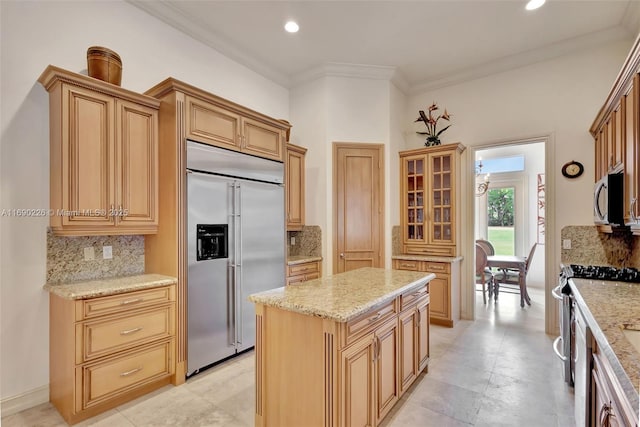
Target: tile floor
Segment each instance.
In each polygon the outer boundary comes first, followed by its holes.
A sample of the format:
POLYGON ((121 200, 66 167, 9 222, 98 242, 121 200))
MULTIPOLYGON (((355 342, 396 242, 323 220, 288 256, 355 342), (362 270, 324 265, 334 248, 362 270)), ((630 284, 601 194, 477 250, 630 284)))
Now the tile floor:
MULTIPOLYGON (((533 306, 521 310, 517 294, 501 294, 498 303, 490 302, 485 306, 478 297, 476 322, 460 321, 454 329, 431 326, 431 358, 429 373, 419 378, 383 422, 383 427, 473 426, 566 427, 575 425, 573 417, 573 395, 562 381, 559 364, 551 349, 553 337, 544 334, 544 299, 542 290, 530 289, 533 306)), ((198 375, 179 387, 169 386, 79 424, 85 426, 129 427, 134 426, 209 426, 241 427, 253 426, 254 395, 254 357, 252 351, 198 375)), ((4 418, 0 421, 3 427, 66 426, 55 409, 47 403, 4 418)))

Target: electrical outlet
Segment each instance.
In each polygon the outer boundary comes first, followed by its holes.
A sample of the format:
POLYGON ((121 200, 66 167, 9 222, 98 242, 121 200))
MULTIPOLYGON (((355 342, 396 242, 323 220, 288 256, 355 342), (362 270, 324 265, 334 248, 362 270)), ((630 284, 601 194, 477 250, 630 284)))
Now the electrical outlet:
POLYGON ((84 250, 84 260, 87 261, 94 260, 95 258, 94 248, 92 247, 85 247, 84 250))
POLYGON ((563 249, 568 250, 572 248, 572 243, 571 239, 563 239, 562 243, 562 247, 563 249))
POLYGON ((295 246, 296 242, 296 240, 294 236, 293 235, 290 239, 291 245, 294 246, 295 246))
POLYGON ((112 246, 103 246, 103 259, 112 259, 113 255, 112 254, 112 246))

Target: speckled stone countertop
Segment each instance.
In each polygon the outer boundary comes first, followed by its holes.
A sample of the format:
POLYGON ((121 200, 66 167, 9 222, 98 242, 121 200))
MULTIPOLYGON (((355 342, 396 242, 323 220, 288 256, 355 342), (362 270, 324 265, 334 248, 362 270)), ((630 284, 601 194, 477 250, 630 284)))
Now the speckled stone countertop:
POLYGON ((117 294, 139 290, 169 285, 177 283, 177 278, 158 274, 145 274, 139 275, 94 280, 81 282, 56 284, 45 284, 44 289, 56 295, 66 299, 83 299, 117 294))
POLYGON ((393 270, 367 267, 297 284, 274 289, 249 296, 249 300, 255 303, 279 308, 286 310, 333 320, 339 322, 346 322, 388 301, 405 292, 423 285, 435 277, 433 273, 393 270))
POLYGON ((426 255, 404 254, 400 254, 398 255, 393 255, 392 259, 406 260, 411 261, 420 261, 443 262, 451 263, 455 262, 460 261, 464 258, 461 256, 452 257, 450 256, 432 256, 426 255))
POLYGON ((640 324, 640 284, 597 280, 571 278, 570 283, 574 296, 598 344, 598 351, 608 359, 631 405, 635 410, 637 415, 639 399, 640 379, 640 354, 625 337, 621 327, 622 323, 635 323, 640 324))
POLYGON ((295 256, 288 256, 287 259, 287 265, 292 265, 301 264, 309 262, 322 261, 322 257, 314 256, 299 255, 295 256))

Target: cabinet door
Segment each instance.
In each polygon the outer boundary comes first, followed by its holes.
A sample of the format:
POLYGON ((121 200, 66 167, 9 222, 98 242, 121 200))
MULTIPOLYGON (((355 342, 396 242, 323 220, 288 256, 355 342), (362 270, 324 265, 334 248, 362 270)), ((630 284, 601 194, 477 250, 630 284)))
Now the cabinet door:
POLYGON ((197 141, 220 147, 235 150, 239 150, 241 137, 240 120, 240 116, 226 109, 210 103, 202 101, 196 98, 186 96, 186 120, 187 138, 197 141))
POLYGON ((283 161, 284 132, 277 128, 253 119, 247 118, 242 118, 242 125, 243 130, 242 137, 243 138, 241 151, 258 156, 275 160, 283 161))
POLYGON ((625 129, 624 134, 625 142, 624 171, 625 177, 624 186, 626 195, 624 209, 625 224, 634 225, 638 223, 637 219, 640 215, 640 211, 637 200, 640 193, 640 144, 638 128, 640 126, 639 117, 639 102, 638 95, 640 86, 640 77, 637 73, 633 78, 633 83, 623 98, 625 103, 625 129))
POLYGON ((623 165, 624 151, 624 145, 625 145, 623 129, 625 120, 626 119, 625 114, 626 104, 623 103, 624 99, 623 97, 618 103, 613 113, 612 121, 613 123, 613 135, 611 159, 611 167, 616 169, 623 165))
POLYGON ((450 293, 449 276, 436 274, 436 277, 429 283, 430 303, 430 316, 443 319, 450 319, 450 293))
POLYGON ((455 167, 453 153, 447 153, 443 154, 437 153, 433 153, 428 155, 429 173, 429 198, 428 205, 429 213, 428 230, 427 235, 429 244, 438 245, 453 245, 455 241, 454 212, 454 191, 455 167))
POLYGON ((108 214, 115 198, 115 193, 114 112, 114 98, 90 90, 68 85, 63 85, 63 104, 61 158, 60 173, 62 177, 61 188, 57 189, 52 188, 52 192, 61 192, 63 212, 55 213, 62 216, 62 227, 105 226, 114 226, 114 217, 108 214))
POLYGON ((425 189, 425 177, 426 157, 423 155, 401 157, 402 166, 401 198, 402 216, 401 221, 403 229, 403 238, 405 244, 426 244, 425 215, 425 206, 426 200, 425 189))
POLYGON ((114 214, 117 224, 128 227, 145 226, 157 228, 158 190, 157 186, 158 176, 157 166, 158 162, 158 111, 153 109, 118 99, 116 103, 117 108, 116 145, 116 169, 121 172, 116 175, 116 196, 117 204, 114 214))
POLYGON ((305 184, 305 154, 306 150, 301 147, 294 147, 287 143, 286 158, 286 179, 285 183, 286 191, 286 202, 287 230, 292 231, 301 230, 304 223, 304 204, 305 196, 304 192, 305 184))
POLYGON ((429 333, 430 303, 430 297, 426 297, 423 301, 418 302, 416 309, 417 335, 417 342, 416 346, 417 358, 417 372, 418 374, 428 366, 430 352, 429 349, 429 341, 430 337, 429 333))
POLYGON ((341 382, 340 390, 341 394, 341 405, 343 409, 341 413, 341 425, 345 427, 361 427, 374 425, 374 365, 374 339, 372 335, 367 335, 350 346, 341 353, 341 370, 340 374, 341 382))
POLYGON ((377 329, 375 333, 377 342, 375 359, 376 373, 375 389, 376 411, 376 424, 388 413, 395 404, 399 398, 398 373, 397 369, 398 365, 398 327, 397 318, 394 319, 377 329))
POLYGON ((417 332, 418 324, 417 326, 416 312, 414 309, 410 309, 399 316, 399 360, 400 382, 401 392, 404 393, 417 377, 417 363, 416 356, 417 332))

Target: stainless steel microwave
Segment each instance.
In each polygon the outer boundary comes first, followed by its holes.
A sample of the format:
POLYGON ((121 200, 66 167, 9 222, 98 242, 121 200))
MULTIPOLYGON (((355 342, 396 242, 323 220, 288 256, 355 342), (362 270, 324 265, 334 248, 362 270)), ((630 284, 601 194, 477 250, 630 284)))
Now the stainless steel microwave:
POLYGON ((623 173, 610 173, 606 175, 597 182, 594 187, 594 221, 597 224, 612 225, 624 225, 623 209, 624 201, 624 191, 623 187, 624 177, 623 173))

